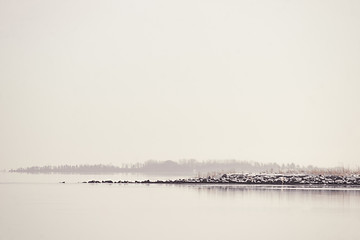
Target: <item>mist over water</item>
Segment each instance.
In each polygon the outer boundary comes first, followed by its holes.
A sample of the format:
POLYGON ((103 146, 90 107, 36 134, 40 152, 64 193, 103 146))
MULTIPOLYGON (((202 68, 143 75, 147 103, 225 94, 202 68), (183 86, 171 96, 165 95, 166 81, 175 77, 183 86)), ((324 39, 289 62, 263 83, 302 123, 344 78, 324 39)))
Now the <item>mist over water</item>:
MULTIPOLYGON (((279 186, 189 185, 148 185, 104 184, 98 185, 74 183, 61 184, 49 179, 47 175, 26 175, 28 183, 19 181, 13 177, 12 183, 4 181, 5 175, 1 173, 0 190, 1 197, 0 212, 0 239, 110 239, 227 239, 318 239, 359 239, 360 234, 356 227, 360 224, 360 188, 312 188, 279 186), (32 176, 37 180, 31 181, 32 176)), ((70 175, 60 175, 61 179, 66 179, 70 175)), ((75 176, 82 178, 87 176, 75 176)))

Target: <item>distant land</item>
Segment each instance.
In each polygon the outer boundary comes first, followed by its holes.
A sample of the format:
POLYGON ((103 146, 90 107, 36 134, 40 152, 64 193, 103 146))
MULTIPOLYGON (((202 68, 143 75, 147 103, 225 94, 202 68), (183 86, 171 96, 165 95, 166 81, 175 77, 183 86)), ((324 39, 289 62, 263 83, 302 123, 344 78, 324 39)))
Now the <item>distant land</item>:
POLYGON ((205 174, 210 175, 216 173, 295 173, 318 174, 360 174, 360 168, 356 169, 350 169, 342 167, 330 168, 321 168, 313 166, 300 166, 293 163, 289 164, 263 163, 249 161, 229 160, 220 161, 216 160, 202 161, 201 162, 193 159, 188 160, 172 161, 173 160, 162 161, 150 160, 143 163, 129 164, 124 164, 121 166, 99 164, 91 165, 87 164, 81 165, 70 165, 48 166, 35 166, 23 168, 12 169, 8 172, 27 173, 39 174, 44 173, 56 173, 83 174, 122 173, 135 173, 158 174, 167 174, 171 175, 182 174, 205 174))

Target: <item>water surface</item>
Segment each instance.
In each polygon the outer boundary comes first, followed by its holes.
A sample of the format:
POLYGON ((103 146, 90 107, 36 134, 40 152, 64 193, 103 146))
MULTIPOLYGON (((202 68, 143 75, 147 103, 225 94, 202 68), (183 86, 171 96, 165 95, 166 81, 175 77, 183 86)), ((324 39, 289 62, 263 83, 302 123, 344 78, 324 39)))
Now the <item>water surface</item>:
MULTIPOLYGON (((81 184, 76 181, 90 180, 89 176, 74 175, 70 177, 66 175, 48 176, 40 175, 16 176, 0 173, 0 239, 131 239, 290 239, 360 239, 360 190, 356 188, 315 188, 268 186, 208 185, 167 185, 103 184, 81 184), (57 182, 67 179, 73 180, 64 185, 57 182)), ((108 179, 119 180, 109 176, 102 176, 95 178, 101 180, 108 179)), ((125 180, 125 176, 117 176, 125 180)), ((147 179, 147 175, 140 178, 147 179)))

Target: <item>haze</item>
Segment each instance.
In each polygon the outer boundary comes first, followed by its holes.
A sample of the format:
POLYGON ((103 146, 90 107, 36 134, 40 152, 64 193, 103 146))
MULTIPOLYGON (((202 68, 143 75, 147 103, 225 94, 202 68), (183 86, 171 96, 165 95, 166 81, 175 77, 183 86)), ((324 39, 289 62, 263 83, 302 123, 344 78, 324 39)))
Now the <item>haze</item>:
POLYGON ((200 160, 215 159, 233 159, 324 166, 358 166, 360 155, 360 1, 291 1, 287 0, 233 1, 200 1, 196 0, 168 1, 93 1, 89 0, 53 1, 11 1, 1 0, 0 5, 0 169, 39 165, 111 163, 117 165, 154 159, 159 160, 193 158, 200 160))

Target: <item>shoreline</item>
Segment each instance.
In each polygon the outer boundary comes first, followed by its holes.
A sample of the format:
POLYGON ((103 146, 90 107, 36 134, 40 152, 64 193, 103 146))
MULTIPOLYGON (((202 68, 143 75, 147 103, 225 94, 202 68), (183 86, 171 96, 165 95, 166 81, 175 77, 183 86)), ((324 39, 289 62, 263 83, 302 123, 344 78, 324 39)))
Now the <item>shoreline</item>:
POLYGON ((138 181, 131 181, 121 180, 117 181, 109 180, 101 180, 103 181, 95 180, 85 181, 81 183, 95 184, 99 184, 103 183, 108 184, 179 184, 211 184, 222 185, 226 184, 243 185, 287 185, 292 186, 296 185, 300 186, 304 185, 329 186, 360 186, 360 175, 338 176, 340 175, 319 175, 297 174, 238 174, 223 174, 220 176, 210 177, 204 177, 170 180, 156 180, 152 181, 148 180, 138 181))

